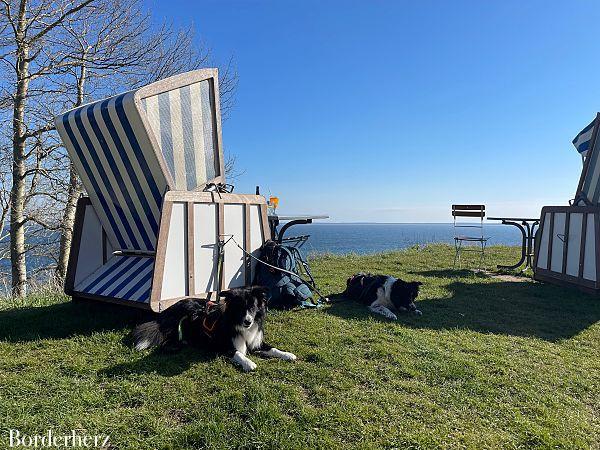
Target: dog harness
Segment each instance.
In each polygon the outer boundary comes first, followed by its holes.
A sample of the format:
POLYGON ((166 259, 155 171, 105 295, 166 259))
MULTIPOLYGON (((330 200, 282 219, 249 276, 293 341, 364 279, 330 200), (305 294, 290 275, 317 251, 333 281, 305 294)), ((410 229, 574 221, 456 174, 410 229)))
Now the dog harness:
POLYGON ((367 286, 365 286, 365 279, 372 276, 369 274, 360 273, 353 275, 348 279, 347 284, 349 285, 355 283, 359 283, 361 287, 361 292, 356 300, 361 301, 378 280, 377 281, 377 277, 373 277, 373 278, 367 286))
POLYGON ((208 301, 206 305, 206 312, 204 317, 202 321, 202 328, 204 333, 211 339, 215 329, 216 325, 220 318, 222 314, 217 302, 212 301, 208 301))
MULTIPOLYGON (((221 317, 222 313, 220 308, 218 307, 218 303, 211 300, 206 302, 205 312, 201 322, 202 330, 207 337, 212 338, 217 323, 221 317)), ((190 316, 185 316, 181 318, 178 324, 178 340, 183 343, 186 343, 183 336, 183 324, 185 320, 190 319, 190 316)))
POLYGON ((181 318, 178 324, 178 340, 181 342, 186 343, 184 339, 183 338, 183 321, 189 317, 187 316, 183 316, 185 317, 181 318))

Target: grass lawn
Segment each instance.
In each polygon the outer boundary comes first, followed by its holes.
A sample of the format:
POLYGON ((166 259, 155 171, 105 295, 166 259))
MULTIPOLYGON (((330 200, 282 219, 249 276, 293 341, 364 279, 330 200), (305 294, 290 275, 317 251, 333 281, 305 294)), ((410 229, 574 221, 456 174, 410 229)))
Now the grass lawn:
MULTIPOLYGON (((573 290, 516 279, 502 279, 465 271, 452 271, 453 248, 437 245, 374 256, 323 256, 311 262, 318 282, 325 293, 342 292, 347 276, 361 270, 384 273, 423 282, 419 306, 424 316, 400 316, 397 323, 378 318, 354 303, 340 301, 319 310, 271 312, 266 324, 269 343, 299 356, 297 363, 253 358, 259 364, 256 373, 244 374, 224 358, 188 349, 174 355, 134 352, 127 344, 127 334, 139 316, 129 310, 102 304, 70 303, 66 297, 30 297, 26 306, 0 306, 0 448, 8 447, 8 429, 17 429, 26 434, 43 433, 51 427, 55 434, 67 434, 74 428, 90 434, 109 434, 112 449, 204 448, 343 448, 600 448, 600 300, 573 290)), ((487 264, 515 259, 519 249, 491 247, 487 264)))

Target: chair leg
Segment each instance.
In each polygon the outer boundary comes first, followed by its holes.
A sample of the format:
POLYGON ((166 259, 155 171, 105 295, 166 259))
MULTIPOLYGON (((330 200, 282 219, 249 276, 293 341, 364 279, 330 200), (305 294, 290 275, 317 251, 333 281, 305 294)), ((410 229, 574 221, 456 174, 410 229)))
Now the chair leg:
POLYGON ((458 268, 461 269, 461 255, 462 245, 462 241, 458 240, 455 240, 455 248, 456 250, 454 264, 454 269, 456 269, 456 265, 458 261, 458 268))
POLYGON ((456 265, 459 251, 458 245, 458 241, 459 240, 455 239, 455 256, 454 260, 453 269, 456 269, 456 265))
POLYGON ((480 256, 480 260, 478 270, 482 270, 484 254, 484 241, 481 241, 480 243, 481 249, 480 256))
POLYGON ((487 242, 483 241, 481 243, 481 248, 482 248, 481 252, 480 265, 480 270, 482 269, 485 263, 485 255, 486 243, 487 242))

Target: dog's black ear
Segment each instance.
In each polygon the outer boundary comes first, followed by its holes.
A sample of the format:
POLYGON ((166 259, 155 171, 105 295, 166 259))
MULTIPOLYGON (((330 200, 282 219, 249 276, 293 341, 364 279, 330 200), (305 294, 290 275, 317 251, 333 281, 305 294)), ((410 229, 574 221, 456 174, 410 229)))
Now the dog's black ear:
POLYGON ((230 299, 234 298, 236 296, 234 292, 230 290, 225 290, 227 291, 221 291, 219 294, 219 296, 229 300, 230 299))
POLYGON ((261 298, 266 298, 269 292, 269 288, 268 288, 264 286, 253 286, 252 289, 252 294, 254 297, 261 298))
POLYGON ((413 281, 413 284, 417 286, 419 286, 423 285, 423 283, 419 281, 413 281))

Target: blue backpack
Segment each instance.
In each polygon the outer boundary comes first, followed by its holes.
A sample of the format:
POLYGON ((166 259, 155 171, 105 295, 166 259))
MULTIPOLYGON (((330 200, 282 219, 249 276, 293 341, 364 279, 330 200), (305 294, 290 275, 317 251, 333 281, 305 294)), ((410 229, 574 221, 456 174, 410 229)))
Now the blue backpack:
POLYGON ((313 300, 313 293, 300 277, 298 270, 300 256, 297 249, 293 247, 288 247, 277 243, 271 240, 267 240, 260 249, 260 260, 265 262, 273 267, 257 262, 255 284, 261 285, 269 288, 270 293, 269 306, 279 308, 292 308, 297 306, 306 307, 316 307, 318 303, 313 300), (278 270, 276 268, 283 269, 294 274, 294 275, 278 270))

